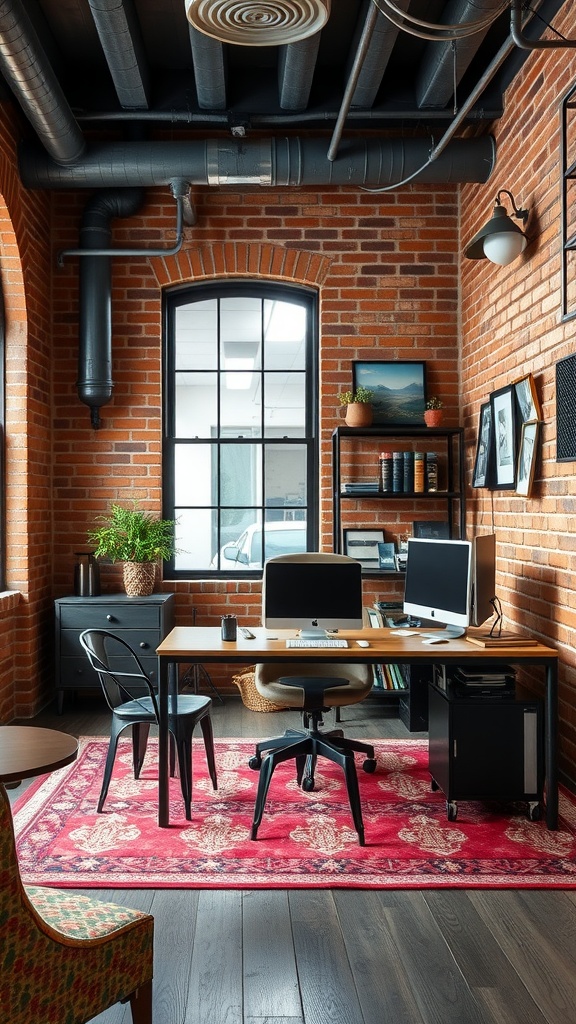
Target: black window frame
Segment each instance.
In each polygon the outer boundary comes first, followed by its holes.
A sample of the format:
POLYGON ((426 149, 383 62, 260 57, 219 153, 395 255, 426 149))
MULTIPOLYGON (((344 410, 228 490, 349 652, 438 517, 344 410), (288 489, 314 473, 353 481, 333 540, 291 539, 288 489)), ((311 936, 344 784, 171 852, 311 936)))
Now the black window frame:
MULTIPOLYGON (((242 296, 287 302, 296 300, 307 307, 309 325, 304 372, 305 384, 306 417, 304 436, 293 439, 303 443, 307 450, 306 483, 307 505, 306 550, 313 551, 318 549, 319 525, 319 427, 318 292, 312 288, 280 282, 267 282, 244 279, 181 285, 164 290, 163 299, 163 448, 162 455, 163 517, 170 519, 177 518, 175 511, 174 448, 183 440, 175 438, 175 395, 176 377, 174 336, 175 308, 192 302, 242 296)), ((164 578, 176 580, 213 579, 249 580, 262 578, 262 569, 176 569, 174 558, 164 563, 164 578)), ((263 431, 262 436, 236 439, 219 435, 213 439, 215 445, 235 443, 261 446, 287 443, 285 438, 267 437, 263 431)), ((186 443, 207 445, 209 438, 188 438, 186 443)), ((261 505, 262 517, 269 506, 261 505)))

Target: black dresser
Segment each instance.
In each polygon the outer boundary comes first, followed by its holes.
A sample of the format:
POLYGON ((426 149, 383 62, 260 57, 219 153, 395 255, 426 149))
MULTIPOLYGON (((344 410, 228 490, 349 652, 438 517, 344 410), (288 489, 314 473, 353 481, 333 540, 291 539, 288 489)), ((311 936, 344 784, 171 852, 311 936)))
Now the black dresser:
MULTIPOLYGON (((81 632, 89 628, 105 629, 122 637, 136 652, 152 682, 158 682, 158 661, 155 651, 161 640, 168 634, 175 624, 175 598, 173 594, 155 594, 145 597, 128 597, 124 594, 107 594, 96 597, 64 597, 55 601, 55 683, 57 695, 58 712, 62 711, 65 693, 86 689, 101 689, 98 677, 91 667, 78 639, 81 632)), ((120 658, 117 668, 121 669, 120 658)))

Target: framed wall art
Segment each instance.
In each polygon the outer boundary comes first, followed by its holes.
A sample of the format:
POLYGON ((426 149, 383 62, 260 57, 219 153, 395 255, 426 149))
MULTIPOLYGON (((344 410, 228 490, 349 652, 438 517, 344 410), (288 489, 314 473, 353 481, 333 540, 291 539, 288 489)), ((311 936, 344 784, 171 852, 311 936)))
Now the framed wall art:
POLYGON ((379 544, 385 541, 384 530, 364 528, 343 530, 343 542, 344 553, 360 562, 363 568, 377 570, 379 566, 379 544))
POLYGON ((491 405, 494 463, 494 478, 491 486, 495 489, 514 489, 516 484, 516 460, 517 452, 515 400, 514 385, 509 385, 491 394, 490 399, 491 405))
POLYGON ((424 414, 426 403, 426 363, 419 361, 355 361, 353 365, 353 386, 355 391, 360 385, 372 391, 373 423, 377 425, 412 426, 424 426, 424 414))
POLYGON ((556 462, 576 461, 576 356, 572 355, 556 363, 556 416, 557 436, 556 447, 557 451, 556 462))
POLYGON ((493 462, 493 450, 492 405, 489 401, 481 405, 479 421, 476 453, 472 479, 472 487, 491 487, 491 474, 493 462))
POLYGON ((541 406, 539 401, 533 376, 531 373, 515 381, 514 386, 519 415, 519 422, 522 423, 530 421, 541 420, 542 416, 541 406))
POLYGON ((537 449, 537 444, 540 425, 540 421, 534 420, 522 423, 519 447, 516 490, 516 494, 527 497, 531 494, 534 477, 537 449))
POLYGON ((438 539, 450 539, 450 527, 448 521, 435 521, 429 520, 427 521, 413 521, 413 535, 415 538, 438 539))

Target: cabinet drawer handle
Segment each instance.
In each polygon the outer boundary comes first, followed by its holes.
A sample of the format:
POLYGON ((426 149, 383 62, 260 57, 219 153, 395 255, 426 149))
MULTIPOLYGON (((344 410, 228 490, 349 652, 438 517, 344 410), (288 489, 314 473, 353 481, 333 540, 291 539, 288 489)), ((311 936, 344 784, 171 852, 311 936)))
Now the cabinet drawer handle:
POLYGON ((140 643, 139 646, 141 649, 147 649, 149 645, 148 644, 148 643, 143 641, 143 642, 140 643))
POLYGON ((107 614, 107 616, 106 617, 108 622, 114 622, 116 621, 115 616, 114 616, 111 614, 107 614))

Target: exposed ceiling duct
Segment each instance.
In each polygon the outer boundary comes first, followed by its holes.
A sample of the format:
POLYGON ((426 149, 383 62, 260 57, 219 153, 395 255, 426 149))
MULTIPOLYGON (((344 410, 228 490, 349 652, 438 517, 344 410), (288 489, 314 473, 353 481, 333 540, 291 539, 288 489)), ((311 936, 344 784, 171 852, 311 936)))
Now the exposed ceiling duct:
MULTIPOLYGON (((83 158, 70 167, 57 164, 36 144, 25 144, 20 148, 19 167, 24 186, 32 188, 101 188, 122 185, 126 187, 167 185, 173 178, 183 178, 192 185, 228 186, 241 184, 279 187, 286 186, 332 185, 376 187, 400 181, 426 163, 431 147, 430 139, 347 139, 341 145, 340 155, 333 161, 327 160, 325 140, 316 138, 287 137, 266 139, 222 140, 143 143, 136 142, 92 144, 83 158)), ((478 138, 452 140, 437 159, 426 168, 418 180, 425 183, 443 183, 486 182, 492 172, 495 160, 495 144, 491 135, 478 138)))

